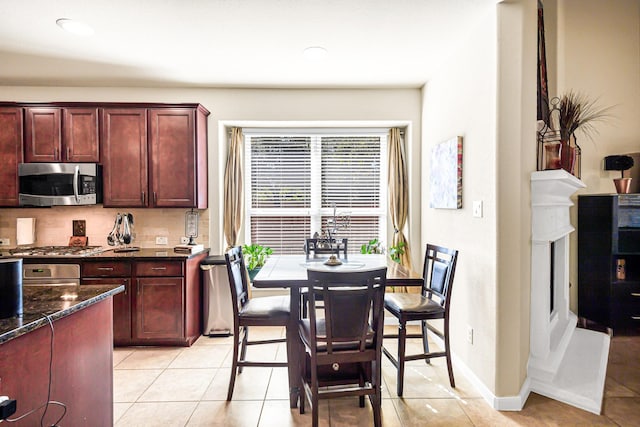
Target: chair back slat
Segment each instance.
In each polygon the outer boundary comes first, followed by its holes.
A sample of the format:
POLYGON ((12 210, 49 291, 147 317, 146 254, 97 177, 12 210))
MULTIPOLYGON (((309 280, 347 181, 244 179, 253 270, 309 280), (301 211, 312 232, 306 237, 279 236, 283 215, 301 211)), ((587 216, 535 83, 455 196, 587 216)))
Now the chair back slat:
POLYGON ((425 257, 424 270, 423 274, 424 282, 422 291, 423 295, 431 299, 437 298, 438 303, 442 306, 446 307, 450 298, 452 285, 454 277, 458 253, 458 250, 428 244, 425 257))
POLYGON ((306 238, 304 248, 307 258, 311 255, 334 254, 339 255, 342 251, 345 258, 347 256, 348 244, 348 238, 337 239, 333 238, 330 240, 327 238, 306 238), (339 243, 339 246, 335 245, 339 243), (329 245, 329 247, 325 246, 329 245))
POLYGON ((248 302, 248 285, 247 274, 241 247, 237 246, 230 249, 225 255, 225 260, 226 262, 233 306, 237 308, 234 312, 241 310, 244 305, 248 302))

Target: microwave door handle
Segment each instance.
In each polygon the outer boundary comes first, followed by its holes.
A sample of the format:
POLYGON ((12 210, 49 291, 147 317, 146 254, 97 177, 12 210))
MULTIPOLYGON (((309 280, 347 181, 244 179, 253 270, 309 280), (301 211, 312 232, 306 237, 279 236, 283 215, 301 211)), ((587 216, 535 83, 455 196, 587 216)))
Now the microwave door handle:
POLYGON ((79 166, 75 165, 74 177, 73 182, 73 187, 76 203, 79 203, 79 191, 78 187, 79 171, 79 166))

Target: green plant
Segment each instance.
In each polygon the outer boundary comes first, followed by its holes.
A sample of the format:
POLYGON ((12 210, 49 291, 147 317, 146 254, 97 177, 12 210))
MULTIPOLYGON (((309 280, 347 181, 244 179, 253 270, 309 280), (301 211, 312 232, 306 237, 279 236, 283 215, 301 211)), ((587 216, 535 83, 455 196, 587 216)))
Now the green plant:
POLYGON ((249 245, 244 245, 242 249, 243 254, 246 266, 248 270, 253 270, 257 268, 261 267, 265 264, 267 257, 273 253, 273 250, 269 247, 262 246, 257 244, 253 244, 249 245))
POLYGON ((404 242, 399 242, 397 245, 389 247, 389 255, 392 260, 397 263, 400 263, 400 259, 403 254, 405 253, 405 249, 406 243, 404 242))
POLYGON ((380 254, 384 253, 384 247, 382 246, 382 242, 378 241, 378 239, 373 239, 361 246, 361 254, 380 254))

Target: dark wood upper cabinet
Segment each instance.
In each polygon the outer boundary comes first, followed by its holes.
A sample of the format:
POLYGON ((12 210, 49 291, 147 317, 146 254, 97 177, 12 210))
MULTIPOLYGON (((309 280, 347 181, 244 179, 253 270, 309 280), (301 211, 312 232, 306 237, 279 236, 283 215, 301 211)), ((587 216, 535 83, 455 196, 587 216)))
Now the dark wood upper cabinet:
POLYGON ((0 153, 3 159, 3 167, 0 173, 0 206, 18 206, 18 162, 65 162, 102 164, 103 202, 104 207, 145 207, 206 209, 208 205, 207 130, 208 111, 201 104, 119 103, 22 103, 0 102, 0 153))
POLYGON ((147 121, 145 108, 103 108, 101 112, 101 150, 103 169, 103 207, 148 207, 148 169, 147 140, 147 121))
POLYGON ((64 108, 63 113, 63 161, 70 162, 99 162, 100 156, 98 134, 98 112, 97 108, 64 108))
POLYGON ((148 109, 149 129, 150 181, 152 198, 151 205, 155 207, 183 207, 206 208, 207 203, 206 170, 206 138, 201 138, 196 131, 203 128, 206 133, 206 116, 202 117, 201 110, 190 108, 171 108, 169 109, 148 109), (204 173, 205 178, 200 180, 198 174, 204 173))
POLYGON ((18 199, 19 186, 18 173, 18 164, 23 162, 23 112, 22 108, 0 108, 0 156, 2 159, 2 166, 0 169, 0 206, 6 207, 19 206, 18 199))
POLYGON ((34 107, 25 108, 25 162, 55 162, 60 161, 61 137, 61 108, 34 107))
POLYGON ((26 107, 25 112, 25 143, 24 152, 25 162, 99 162, 98 123, 97 108, 73 107, 69 108, 51 107, 26 107))
POLYGON ((101 115, 101 143, 103 170, 103 203, 105 207, 118 207, 207 208, 207 110, 198 107, 103 109, 101 115))

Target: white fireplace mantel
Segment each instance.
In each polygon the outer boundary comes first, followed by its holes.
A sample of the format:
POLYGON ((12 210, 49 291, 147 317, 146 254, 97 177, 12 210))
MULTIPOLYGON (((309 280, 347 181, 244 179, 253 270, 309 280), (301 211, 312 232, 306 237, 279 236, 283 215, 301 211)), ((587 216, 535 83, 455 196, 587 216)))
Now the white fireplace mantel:
POLYGON ((569 235, 574 229, 570 221, 570 207, 574 205, 570 197, 578 190, 585 187, 584 183, 564 170, 532 172, 531 181, 532 234, 530 345, 530 353, 528 365, 528 380, 532 391, 583 409, 599 414, 601 409, 609 347, 609 336, 598 332, 576 328, 577 316, 569 310, 569 235))

